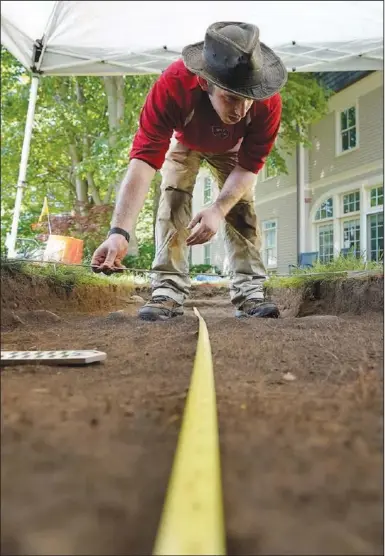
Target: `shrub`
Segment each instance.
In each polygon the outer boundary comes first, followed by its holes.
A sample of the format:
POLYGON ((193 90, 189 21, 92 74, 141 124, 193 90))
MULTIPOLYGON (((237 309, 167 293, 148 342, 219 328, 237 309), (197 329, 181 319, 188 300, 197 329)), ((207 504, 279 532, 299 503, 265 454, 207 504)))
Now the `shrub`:
POLYGON ((201 264, 199 265, 192 265, 190 268, 190 273, 194 274, 209 273, 216 274, 220 275, 221 273, 220 269, 217 267, 212 265, 206 264, 201 264))

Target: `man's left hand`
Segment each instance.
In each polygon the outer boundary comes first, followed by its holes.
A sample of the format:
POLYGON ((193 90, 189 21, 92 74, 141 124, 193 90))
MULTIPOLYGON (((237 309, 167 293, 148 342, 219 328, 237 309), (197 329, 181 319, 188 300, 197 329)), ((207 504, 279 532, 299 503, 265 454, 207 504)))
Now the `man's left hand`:
POLYGON ((213 204, 208 208, 201 211, 193 218, 187 228, 191 231, 198 223, 199 225, 196 230, 192 232, 186 240, 186 244, 190 246, 207 243, 217 232, 221 222, 224 218, 223 212, 221 210, 217 205, 213 204))

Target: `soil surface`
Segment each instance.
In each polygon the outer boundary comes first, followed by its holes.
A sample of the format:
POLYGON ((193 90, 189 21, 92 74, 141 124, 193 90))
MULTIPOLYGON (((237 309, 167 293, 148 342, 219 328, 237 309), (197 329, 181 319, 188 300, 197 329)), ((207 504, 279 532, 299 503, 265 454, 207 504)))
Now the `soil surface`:
MULTIPOLYGON (((6 321, 2 335, 2 350, 95 349, 107 352, 106 362, 85 367, 54 367, 34 364, 2 368, 1 525, 2 555, 110 554, 143 555, 152 551, 170 473, 195 354, 198 323, 189 305, 184 316, 162 323, 147 323, 136 319, 137 303, 120 302, 124 312, 110 316, 108 308, 89 306, 88 313, 71 310, 47 297, 44 308, 55 312, 59 319, 45 312, 33 312, 35 305, 23 305, 21 290, 13 301, 10 287, 3 296, 3 308, 14 306, 16 318, 6 321)), ((321 314, 299 318, 289 314, 279 320, 235 319, 230 305, 213 295, 210 300, 195 299, 208 325, 214 361, 220 431, 221 457, 228 554, 297 554, 330 555, 383 554, 383 310, 329 314, 323 302, 321 314)))

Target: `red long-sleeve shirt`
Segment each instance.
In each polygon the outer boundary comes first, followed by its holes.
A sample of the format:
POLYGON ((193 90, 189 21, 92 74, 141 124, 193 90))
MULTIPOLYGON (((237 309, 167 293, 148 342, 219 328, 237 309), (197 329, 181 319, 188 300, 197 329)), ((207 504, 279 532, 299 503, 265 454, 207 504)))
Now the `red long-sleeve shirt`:
POLYGON ((194 151, 216 154, 228 152, 240 143, 238 158, 240 166, 254 173, 259 172, 272 148, 279 129, 282 109, 281 95, 278 93, 266 100, 255 101, 246 117, 234 125, 227 125, 222 122, 212 106, 207 93, 201 89, 196 75, 189 71, 182 60, 178 60, 169 66, 154 84, 147 97, 140 116, 139 127, 134 139, 129 159, 141 159, 157 170, 162 167, 173 133, 178 141, 194 151))

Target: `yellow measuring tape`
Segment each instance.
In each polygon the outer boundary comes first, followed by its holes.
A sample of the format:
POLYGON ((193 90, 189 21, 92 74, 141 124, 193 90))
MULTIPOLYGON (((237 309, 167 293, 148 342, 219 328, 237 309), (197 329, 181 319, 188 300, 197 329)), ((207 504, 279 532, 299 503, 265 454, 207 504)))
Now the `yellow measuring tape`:
POLYGON ((199 333, 195 361, 175 458, 153 554, 159 555, 225 555, 225 534, 222 495, 216 400, 211 349, 207 325, 195 307, 194 312, 199 319, 199 333))

